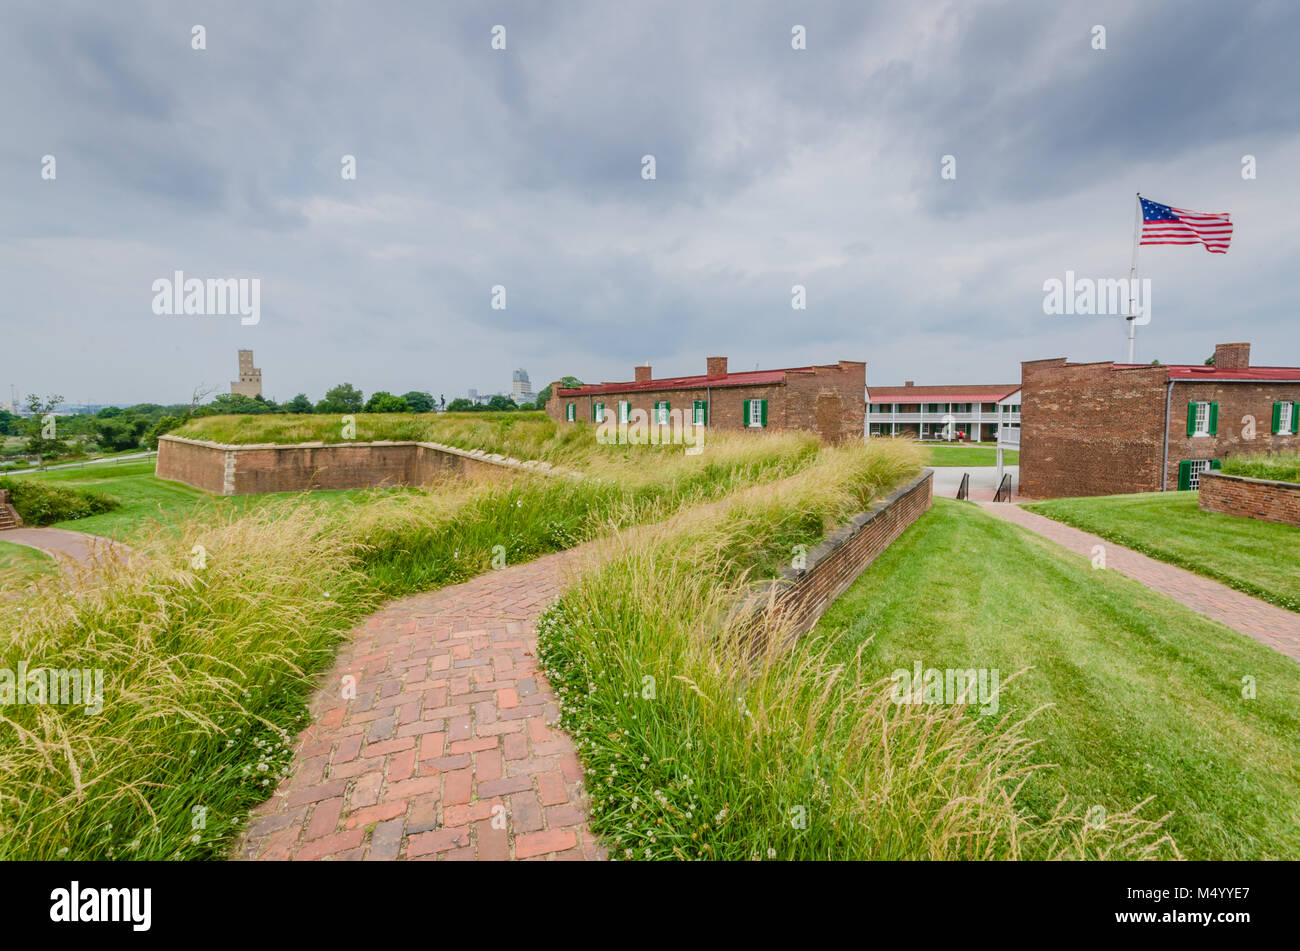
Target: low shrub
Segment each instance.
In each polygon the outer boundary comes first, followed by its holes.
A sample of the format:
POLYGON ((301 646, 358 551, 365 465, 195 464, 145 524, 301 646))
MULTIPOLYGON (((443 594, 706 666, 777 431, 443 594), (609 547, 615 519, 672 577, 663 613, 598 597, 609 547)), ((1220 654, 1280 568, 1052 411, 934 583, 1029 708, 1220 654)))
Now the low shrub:
POLYGON ((59 485, 31 479, 0 478, 0 488, 9 490, 11 503, 27 525, 39 526, 101 514, 120 508, 119 500, 105 493, 59 485))

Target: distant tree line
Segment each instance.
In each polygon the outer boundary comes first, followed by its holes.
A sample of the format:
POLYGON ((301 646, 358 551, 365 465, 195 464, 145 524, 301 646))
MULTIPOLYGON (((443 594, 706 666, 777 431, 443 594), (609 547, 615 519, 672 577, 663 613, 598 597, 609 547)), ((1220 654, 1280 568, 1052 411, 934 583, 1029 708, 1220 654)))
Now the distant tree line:
MULTIPOLYGON (((494 395, 483 405, 464 398, 447 399, 418 390, 399 395, 377 390, 366 399, 361 390, 347 382, 328 389, 321 400, 314 403, 302 392, 282 404, 260 396, 221 393, 205 404, 199 404, 199 389, 190 404, 138 404, 126 407, 107 406, 94 414, 56 415, 52 429, 44 420, 64 403, 62 396, 50 395, 43 399, 33 394, 27 398, 27 418, 0 410, 0 437, 25 437, 22 446, 3 450, 6 457, 27 456, 40 461, 78 455, 96 449, 105 452, 122 452, 134 449, 156 449, 159 437, 179 427, 192 418, 216 415, 271 414, 429 413, 434 412, 508 411, 543 409, 552 389, 548 384, 533 402, 516 403, 510 396, 494 395)), ((582 383, 572 376, 562 378, 565 386, 578 386, 582 383)))
POLYGON ((4 446, 3 455, 17 466, 19 456, 40 464, 48 460, 79 456, 95 450, 107 453, 156 448, 158 437, 180 425, 190 414, 190 406, 183 404, 166 405, 146 403, 123 407, 106 407, 93 414, 57 414, 64 401, 62 396, 51 394, 43 398, 31 393, 26 400, 27 416, 21 417, 6 411, 0 411, 0 437, 19 437, 22 441, 16 446, 4 446))

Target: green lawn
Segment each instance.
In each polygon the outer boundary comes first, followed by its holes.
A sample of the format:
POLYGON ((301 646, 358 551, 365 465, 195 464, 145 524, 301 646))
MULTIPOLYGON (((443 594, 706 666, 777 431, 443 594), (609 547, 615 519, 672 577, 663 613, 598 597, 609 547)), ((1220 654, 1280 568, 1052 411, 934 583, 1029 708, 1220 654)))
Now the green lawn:
POLYGON ((1196 491, 1059 499, 1024 505, 1027 509, 1093 533, 1117 543, 1222 582, 1234 588, 1291 610, 1300 611, 1300 528, 1218 513, 1204 512, 1198 508, 1196 491))
POLYGON ((40 551, 26 546, 0 541, 0 576, 13 571, 20 577, 28 577, 52 572, 56 570, 56 565, 52 558, 40 551))
POLYGON ((920 660, 924 668, 998 668, 1003 679, 1022 668, 1033 668, 1004 689, 999 715, 1023 716, 1043 704, 1053 704, 1029 724, 1042 761, 1060 765, 1032 777, 1022 801, 1043 816, 1066 794, 1075 805, 1112 811, 1154 796, 1144 815, 1173 814, 1167 826, 1185 856, 1198 859, 1300 858, 1300 664, 1195 613, 1116 573, 1092 569, 1088 561, 966 504, 936 498, 933 509, 894 543, 824 615, 818 630, 837 638, 843 661, 865 643, 865 657, 883 678, 920 660), (1255 678, 1256 699, 1243 699, 1243 676, 1255 678))
MULTIPOLYGON (((929 457, 926 465, 938 467, 991 467, 996 465, 996 449, 992 446, 978 446, 953 444, 933 445, 926 444, 929 457)), ((1004 450, 1004 465, 1018 465, 1018 450, 1004 450)))
POLYGON ((57 527, 128 540, 136 528, 144 521, 167 515, 182 513, 202 504, 225 504, 201 491, 178 483, 155 478, 155 458, 149 458, 118 463, 107 463, 81 468, 51 471, 17 477, 34 479, 78 488, 102 491, 120 500, 121 508, 104 514, 58 523, 57 527))
MULTIPOLYGON (((173 516, 185 515, 203 507, 218 508, 232 506, 242 511, 251 506, 262 504, 299 493, 278 493, 229 497, 214 496, 183 484, 157 478, 155 474, 156 458, 150 458, 117 463, 106 463, 84 468, 59 470, 18 477, 35 479, 104 492, 120 500, 122 507, 104 514, 60 522, 54 526, 128 541, 148 523, 173 516)), ((314 504, 333 505, 351 498, 409 490, 400 489, 313 491, 308 497, 314 504)))

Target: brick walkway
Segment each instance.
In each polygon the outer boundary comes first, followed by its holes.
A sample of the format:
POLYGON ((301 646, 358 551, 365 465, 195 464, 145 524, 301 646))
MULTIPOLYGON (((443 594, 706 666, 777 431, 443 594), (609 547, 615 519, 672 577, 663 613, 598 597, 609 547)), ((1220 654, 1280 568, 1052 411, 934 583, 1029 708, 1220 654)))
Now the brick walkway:
POLYGON ((588 546, 487 573, 466 583, 396 601, 367 620, 342 647, 335 666, 311 705, 317 719, 299 738, 292 771, 271 799, 255 809, 239 851, 245 859, 442 859, 449 860, 592 859, 605 857, 588 830, 581 769, 571 739, 549 724, 558 719, 558 704, 537 667, 534 621, 561 589, 565 574, 593 550, 588 546), (342 678, 356 676, 356 699, 342 699, 342 678))
POLYGON ((1091 558, 1094 545, 1104 545, 1107 568, 1122 573, 1204 615, 1295 659, 1300 661, 1300 614, 1283 609, 1181 568, 1154 559, 1109 541, 1011 504, 983 503, 984 510, 1047 538, 1078 554, 1091 558))

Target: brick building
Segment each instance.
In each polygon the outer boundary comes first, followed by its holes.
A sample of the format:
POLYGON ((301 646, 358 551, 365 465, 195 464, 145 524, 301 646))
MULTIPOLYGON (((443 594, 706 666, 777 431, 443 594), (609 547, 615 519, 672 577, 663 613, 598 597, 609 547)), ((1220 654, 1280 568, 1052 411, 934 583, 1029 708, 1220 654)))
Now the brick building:
POLYGON ((911 435, 921 440, 964 439, 974 442, 997 441, 999 429, 1014 429, 1020 425, 1020 384, 931 385, 917 386, 910 380, 902 386, 869 386, 867 390, 868 416, 868 436, 895 435, 911 435))
POLYGON ((829 441, 864 436, 865 362, 840 361, 836 364, 783 369, 729 372, 727 357, 707 357, 705 375, 653 379, 650 365, 634 367, 634 381, 588 385, 565 389, 560 381, 553 384, 545 412, 558 422, 603 422, 605 413, 616 413, 615 421, 630 421, 635 410, 645 411, 649 424, 666 423, 677 412, 685 424, 702 423, 711 429, 732 430, 792 429, 816 432, 829 441))
POLYGON ((1031 498, 1082 496, 1198 488, 1200 472, 1220 466, 1224 458, 1233 454, 1300 449, 1297 427, 1300 408, 1300 367, 1251 367, 1249 342, 1216 345, 1214 365, 1132 365, 1107 362, 1079 364, 1056 358, 1022 363, 1020 493, 1031 498))

